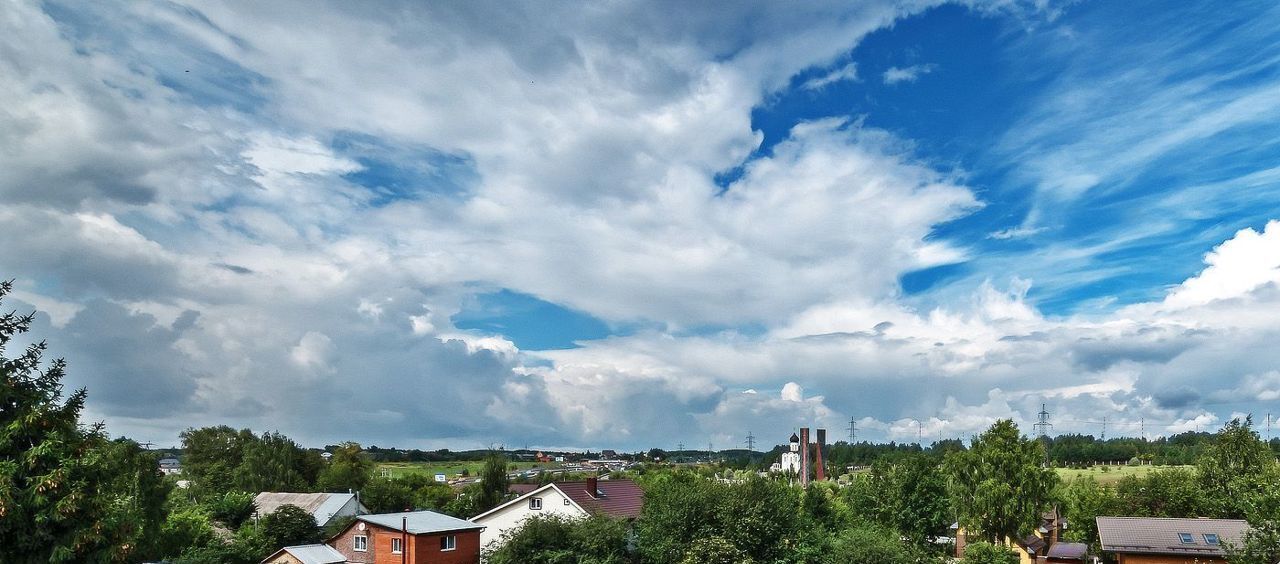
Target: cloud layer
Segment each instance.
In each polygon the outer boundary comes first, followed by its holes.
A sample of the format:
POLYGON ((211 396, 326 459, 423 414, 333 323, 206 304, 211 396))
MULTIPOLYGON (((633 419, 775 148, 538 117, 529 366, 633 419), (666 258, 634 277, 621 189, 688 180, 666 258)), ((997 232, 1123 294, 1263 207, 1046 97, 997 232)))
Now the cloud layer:
MULTIPOLYGON (((785 137, 764 147, 752 113, 786 89, 825 92, 859 80, 855 48, 868 35, 918 16, 927 6, 884 3, 742 6, 734 16, 697 5, 618 4, 591 10, 390 3, 323 7, 278 3, 17 5, 0 18, 0 198, 0 273, 19 279, 12 303, 45 311, 37 331, 71 362, 70 385, 90 388, 89 416, 107 420, 112 430, 167 445, 186 426, 222 423, 278 430, 313 444, 348 439, 383 445, 460 447, 492 444, 624 448, 694 444, 739 445, 748 431, 782 440, 799 424, 842 429, 854 418, 866 438, 909 440, 965 436, 1003 416, 1026 420, 1047 401, 1062 415, 1060 430, 1092 431, 1104 413, 1120 432, 1163 433, 1215 425, 1231 410, 1253 408, 1280 395, 1273 343, 1280 324, 1263 313, 1280 301, 1280 222, 1242 229, 1205 254, 1205 269, 1153 299, 1088 315, 1046 316, 1028 296, 1036 284, 1018 276, 1042 273, 1035 249, 985 271, 928 305, 902 294, 903 274, 977 260, 976 249, 943 231, 989 204, 964 173, 919 155, 912 140, 848 114, 795 120, 785 137), (526 351, 500 331, 459 330, 452 320, 477 294, 512 291, 603 321, 613 334, 564 350, 526 351)), ((1085 172, 1059 175, 1030 158, 1025 172, 1049 198, 1086 191, 1085 172)), ((1057 11, 1000 2, 974 12, 1018 26, 1057 17, 1057 11)), ((887 70, 882 80, 903 89, 936 67, 926 64, 887 70)), ((1032 128, 999 148, 1011 155, 1043 138, 1032 128)), ((1039 229, 1030 225, 999 240, 1019 239, 1039 229)))

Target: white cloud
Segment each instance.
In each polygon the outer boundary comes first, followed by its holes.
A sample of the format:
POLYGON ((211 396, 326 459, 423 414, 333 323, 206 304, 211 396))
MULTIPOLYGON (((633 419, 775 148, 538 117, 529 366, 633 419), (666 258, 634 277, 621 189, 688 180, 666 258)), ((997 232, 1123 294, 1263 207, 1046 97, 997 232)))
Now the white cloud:
POLYGON ((804 82, 801 87, 807 90, 818 90, 834 83, 846 81, 854 81, 858 80, 857 69, 857 63, 849 63, 839 68, 831 71, 821 76, 810 79, 804 82))
POLYGON ((923 75, 930 73, 936 69, 938 65, 932 64, 918 64, 905 67, 891 67, 883 73, 883 80, 885 84, 892 85, 904 82, 915 82, 923 75))
POLYGON ((1280 221, 1269 221, 1261 233, 1250 228, 1242 229, 1231 239, 1214 248, 1205 258, 1206 268, 1197 276, 1187 280, 1173 290, 1164 300, 1164 305, 1171 308, 1180 308, 1197 305, 1203 305, 1213 301, 1240 297, 1263 285, 1280 283, 1280 221))

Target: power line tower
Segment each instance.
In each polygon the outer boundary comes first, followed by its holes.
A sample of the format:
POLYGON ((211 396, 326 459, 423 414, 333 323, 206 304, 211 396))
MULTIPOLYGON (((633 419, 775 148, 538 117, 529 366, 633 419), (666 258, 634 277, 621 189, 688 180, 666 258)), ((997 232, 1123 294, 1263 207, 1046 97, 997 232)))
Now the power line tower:
POLYGON ((749 453, 754 453, 754 444, 755 438, 751 432, 749 431, 746 437, 745 442, 748 448, 749 453))
POLYGON ((1268 442, 1272 437, 1272 417, 1271 413, 1267 413, 1266 420, 1266 435, 1268 442))
POLYGON ((1101 440, 1104 441, 1106 440, 1106 434, 1107 418, 1105 415, 1102 419, 1102 425, 1101 440))
POLYGON ((680 442, 677 445, 677 452, 683 452, 684 450, 684 443, 680 442))
POLYGON ((1042 403, 1042 409, 1038 414, 1038 421, 1033 426, 1037 433, 1039 439, 1044 443, 1045 465, 1047 467, 1049 463, 1049 447, 1050 443, 1048 434, 1052 428, 1049 418, 1050 415, 1045 404, 1042 403))
POLYGON ((855 418, 851 416, 848 429, 849 433, 849 444, 851 445, 855 444, 856 440, 856 431, 857 431, 855 418))

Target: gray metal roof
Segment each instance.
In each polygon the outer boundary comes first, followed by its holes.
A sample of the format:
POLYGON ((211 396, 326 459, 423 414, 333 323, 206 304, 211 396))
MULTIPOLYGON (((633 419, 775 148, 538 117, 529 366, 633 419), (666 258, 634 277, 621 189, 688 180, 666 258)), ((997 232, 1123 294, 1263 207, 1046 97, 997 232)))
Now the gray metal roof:
POLYGON ((1097 518, 1099 538, 1103 550, 1108 552, 1131 553, 1225 556, 1223 545, 1227 543, 1238 543, 1249 528, 1244 520, 1218 519, 1178 518, 1101 517, 1097 518), (1205 535, 1217 535, 1219 543, 1213 545, 1206 540, 1205 535), (1181 534, 1189 534, 1191 542, 1183 542, 1181 534))
POLYGON ((485 526, 461 519, 429 511, 406 512, 366 515, 358 516, 359 520, 395 530, 401 530, 402 520, 409 533, 416 534, 485 529, 485 526))
POLYGON ((294 505, 312 514, 320 526, 325 526, 334 516, 338 512, 356 497, 351 493, 300 493, 278 492, 263 492, 256 495, 254 501, 258 514, 264 516, 273 512, 283 505, 294 505))
POLYGON ((1046 555, 1047 558, 1052 559, 1084 560, 1088 553, 1088 545, 1084 543, 1061 542, 1051 545, 1046 555))
POLYGON ((313 544, 309 545, 305 545, 286 547, 282 550, 297 558, 303 564, 334 564, 347 562, 345 556, 341 553, 329 546, 324 544, 313 544))

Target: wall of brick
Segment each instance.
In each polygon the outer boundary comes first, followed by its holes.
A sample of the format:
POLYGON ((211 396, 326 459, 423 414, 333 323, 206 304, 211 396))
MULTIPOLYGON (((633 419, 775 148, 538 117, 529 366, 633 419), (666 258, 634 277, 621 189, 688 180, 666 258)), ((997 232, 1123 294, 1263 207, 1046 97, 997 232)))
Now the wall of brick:
POLYGON ((1118 564, 1226 564, 1225 558, 1202 555, 1143 555, 1117 554, 1118 564))
POLYGON ((358 521, 353 523, 342 533, 329 540, 325 543, 342 553, 348 562, 364 564, 375 564, 379 553, 375 535, 375 531, 378 527, 358 521), (364 535, 369 538, 367 552, 354 551, 354 536, 364 535), (360 530, 361 523, 365 525, 365 531, 360 530))

